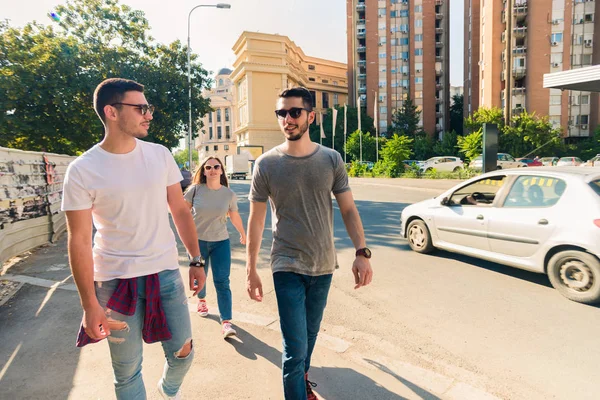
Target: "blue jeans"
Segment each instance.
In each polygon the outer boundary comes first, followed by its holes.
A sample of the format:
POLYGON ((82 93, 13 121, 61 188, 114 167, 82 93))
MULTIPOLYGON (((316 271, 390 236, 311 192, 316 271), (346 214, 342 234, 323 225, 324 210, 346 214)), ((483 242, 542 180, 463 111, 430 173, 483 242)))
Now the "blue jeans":
POLYGON ((283 343, 282 365, 284 393, 286 400, 307 400, 306 384, 304 376, 309 370, 311 357, 317 338, 327 299, 333 275, 311 276, 287 272, 277 272, 273 274, 274 284, 277 299, 283 343))
MULTIPOLYGON (((118 321, 122 321, 126 323, 125 329, 112 329, 108 339, 115 379, 115 389, 117 400, 146 399, 146 394, 141 374, 142 364, 142 330, 146 303, 145 299, 146 277, 137 277, 138 283, 138 297, 135 313, 131 316, 124 315, 111 310, 107 310, 107 316, 118 321)), ((179 357, 178 353, 186 343, 191 342, 192 336, 190 319, 186 296, 180 272, 176 269, 159 272, 160 289, 162 306, 172 338, 170 340, 161 342, 166 358, 162 379, 163 391, 170 396, 174 396, 179 389, 186 374, 192 363, 194 352, 193 348, 187 356, 179 357)), ((101 306, 106 310, 106 305, 118 284, 118 279, 96 283, 96 294, 101 306)))
MULTIPOLYGON (((213 274, 213 280, 217 295, 217 299, 221 321, 228 321, 232 319, 232 296, 230 287, 231 254, 230 239, 214 242, 199 240, 201 254, 205 261, 205 270, 207 278, 210 264, 213 274)), ((206 284, 198 294, 198 298, 202 299, 206 297, 206 284)))

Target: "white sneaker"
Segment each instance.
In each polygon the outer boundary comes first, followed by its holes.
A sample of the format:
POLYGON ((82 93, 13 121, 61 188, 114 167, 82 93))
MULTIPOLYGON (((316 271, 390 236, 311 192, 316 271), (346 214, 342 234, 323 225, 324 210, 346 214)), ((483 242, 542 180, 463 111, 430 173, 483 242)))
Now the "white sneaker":
POLYGON ((206 301, 202 300, 199 300, 198 304, 197 309, 198 314, 202 317, 207 317, 209 313, 208 307, 207 306, 206 301))
POLYGON ((224 321, 222 325, 222 330, 223 338, 225 339, 231 336, 233 336, 237 334, 237 333, 229 321, 224 321))
POLYGON ((162 398, 166 400, 183 400, 183 398, 181 394, 181 391, 179 391, 174 395, 176 396, 168 396, 164 391, 162 383, 162 379, 161 379, 158 384, 158 391, 162 398))

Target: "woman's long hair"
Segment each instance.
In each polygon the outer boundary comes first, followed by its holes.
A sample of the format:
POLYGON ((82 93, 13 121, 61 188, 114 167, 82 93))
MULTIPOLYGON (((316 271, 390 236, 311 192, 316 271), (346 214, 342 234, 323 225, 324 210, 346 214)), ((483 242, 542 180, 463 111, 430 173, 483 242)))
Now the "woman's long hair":
POLYGON ((220 177, 220 184, 223 186, 228 187, 228 180, 225 172, 223 163, 218 157, 212 156, 208 156, 197 169, 194 174, 193 178, 192 183, 197 185, 200 184, 206 184, 207 180, 206 175, 202 172, 204 172, 204 168, 208 161, 212 159, 216 160, 220 165, 222 173, 220 177))

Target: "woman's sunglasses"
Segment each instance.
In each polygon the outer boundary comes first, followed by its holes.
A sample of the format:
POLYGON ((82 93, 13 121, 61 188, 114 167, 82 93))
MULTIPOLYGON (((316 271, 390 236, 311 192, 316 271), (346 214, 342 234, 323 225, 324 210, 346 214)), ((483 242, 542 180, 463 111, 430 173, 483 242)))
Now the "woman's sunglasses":
POLYGON ((310 110, 304 108, 294 107, 287 110, 283 109, 279 110, 275 110, 275 113, 278 119, 285 119, 288 114, 289 114, 291 118, 295 119, 299 118, 302 113, 303 110, 306 110, 308 113, 310 110))
POLYGON ((214 168, 216 170, 220 170, 221 166, 222 165, 218 164, 213 166, 209 165, 205 165, 204 168, 204 169, 208 171, 214 168))

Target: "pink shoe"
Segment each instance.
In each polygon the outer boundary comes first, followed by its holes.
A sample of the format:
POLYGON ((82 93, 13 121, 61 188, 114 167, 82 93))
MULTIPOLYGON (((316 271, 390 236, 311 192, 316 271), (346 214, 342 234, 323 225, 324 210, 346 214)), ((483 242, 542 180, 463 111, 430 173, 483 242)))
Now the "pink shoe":
POLYGON ((209 313, 208 308, 206 304, 206 301, 202 299, 203 300, 199 300, 198 304, 197 311, 201 317, 207 317, 209 313))
POLYGON ((237 333, 230 323, 230 321, 223 321, 222 326, 222 334, 224 339, 227 339, 228 337, 236 335, 237 333))

